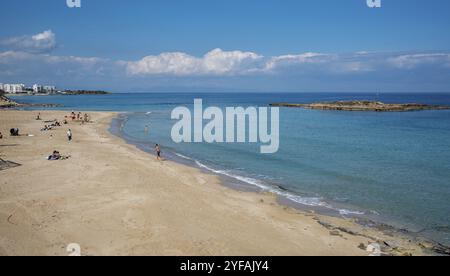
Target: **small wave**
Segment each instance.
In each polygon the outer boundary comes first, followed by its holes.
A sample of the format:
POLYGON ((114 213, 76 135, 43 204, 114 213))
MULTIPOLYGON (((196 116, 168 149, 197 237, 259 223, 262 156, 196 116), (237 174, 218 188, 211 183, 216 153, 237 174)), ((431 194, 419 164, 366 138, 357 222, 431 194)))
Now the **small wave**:
POLYGON ((175 152, 174 154, 179 157, 184 159, 194 161, 192 158, 185 156, 181 154, 175 152))
POLYGON ((339 209, 339 211, 340 215, 344 216, 349 215, 363 215, 366 213, 358 211, 354 211, 343 209, 339 209))
POLYGON ((153 114, 152 113, 154 112, 149 111, 149 112, 144 113, 147 115, 153 114))
POLYGON ((205 169, 214 173, 224 175, 233 178, 242 182, 256 186, 262 189, 267 190, 267 186, 262 184, 259 180, 252 178, 233 174, 228 171, 222 170, 217 170, 210 167, 202 163, 197 160, 194 160, 197 165, 201 168, 205 169))
POLYGON ((380 216, 380 213, 376 211, 372 210, 369 212, 374 215, 380 216))
POLYGON ((336 208, 329 204, 325 202, 319 197, 305 197, 294 194, 278 187, 272 187, 265 184, 259 180, 250 177, 246 177, 234 174, 228 171, 224 170, 217 170, 210 167, 198 161, 182 155, 176 154, 179 156, 186 159, 193 160, 199 167, 212 172, 218 174, 224 175, 235 179, 240 181, 257 187, 263 190, 263 191, 267 191, 288 199, 292 201, 300 204, 305 206, 316 207, 321 207, 333 210, 339 212, 339 214, 343 216, 356 215, 364 215, 364 212, 350 210, 344 209, 336 208))

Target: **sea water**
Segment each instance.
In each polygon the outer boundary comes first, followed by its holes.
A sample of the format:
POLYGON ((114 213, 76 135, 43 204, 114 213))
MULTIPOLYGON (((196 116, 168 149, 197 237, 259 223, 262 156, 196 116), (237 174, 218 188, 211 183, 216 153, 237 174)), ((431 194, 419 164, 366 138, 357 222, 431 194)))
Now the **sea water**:
POLYGON ((266 106, 275 102, 309 103, 320 101, 353 100, 363 99, 382 101, 388 103, 418 103, 450 105, 450 94, 406 94, 304 93, 227 93, 179 94, 157 93, 149 94, 123 93, 110 95, 84 96, 17 97, 16 100, 34 103, 53 103, 65 106, 56 109, 119 111, 123 113, 116 122, 115 132, 150 153, 156 143, 161 144, 164 156, 223 176, 231 186, 274 192, 290 202, 309 208, 319 208, 344 216, 363 216, 426 236, 450 246, 450 110, 434 111, 402 112, 387 113, 365 112, 325 111, 290 108, 280 108, 280 148, 276 154, 261 154, 257 144, 239 144, 173 143, 170 137, 171 129, 175 121, 170 119, 171 111, 178 106, 193 108, 194 99, 203 99, 204 106, 243 106, 266 106))

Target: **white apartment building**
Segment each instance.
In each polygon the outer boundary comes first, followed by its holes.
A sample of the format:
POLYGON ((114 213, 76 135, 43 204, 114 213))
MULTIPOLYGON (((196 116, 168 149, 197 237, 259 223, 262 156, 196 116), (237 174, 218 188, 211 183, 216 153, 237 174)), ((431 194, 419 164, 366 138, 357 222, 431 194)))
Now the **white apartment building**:
POLYGON ((50 93, 51 94, 56 92, 56 87, 54 86, 44 86, 43 89, 46 93, 50 93))
POLYGON ((43 93, 43 91, 44 89, 42 85, 34 84, 32 88, 34 93, 43 93))
POLYGON ((26 92, 25 85, 23 84, 3 84, 3 90, 7 93, 11 94, 24 93, 26 92))
POLYGON ((32 88, 34 94, 35 92, 36 94, 43 93, 47 93, 51 94, 56 92, 56 87, 54 86, 46 86, 35 84, 34 84, 32 88))
POLYGON ((5 91, 5 92, 9 94, 28 93, 33 94, 31 93, 37 94, 41 94, 45 93, 52 94, 57 92, 57 90, 55 86, 45 86, 37 84, 35 84, 31 87, 29 88, 27 87, 23 84, 4 84, 0 83, 0 89, 5 91))

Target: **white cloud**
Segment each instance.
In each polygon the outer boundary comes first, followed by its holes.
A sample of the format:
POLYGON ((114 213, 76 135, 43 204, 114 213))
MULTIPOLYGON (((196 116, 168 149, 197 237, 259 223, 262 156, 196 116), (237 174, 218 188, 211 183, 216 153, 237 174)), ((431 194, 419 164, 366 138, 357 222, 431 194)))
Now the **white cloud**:
POLYGON ((254 67, 263 57, 251 52, 233 51, 224 51, 220 49, 216 49, 209 52, 200 58, 189 55, 185 53, 176 52, 170 53, 165 53, 155 56, 148 56, 138 61, 128 62, 127 71, 130 75, 148 75, 167 74, 180 76, 197 75, 231 75, 244 74, 252 71, 254 67))
POLYGON ((5 40, 0 40, 0 46, 8 47, 8 48, 13 50, 34 53, 43 53, 52 51, 56 46, 56 36, 50 29, 41 33, 29 36, 22 36, 4 39, 5 40))
POLYGON ((73 85, 81 84, 88 81, 96 85, 101 85, 109 82, 116 78, 123 80, 125 76, 125 67, 118 62, 94 57, 58 56, 47 54, 41 54, 13 51, 0 52, 0 82, 13 82, 14 80, 27 83, 32 83, 40 81, 57 84, 64 82, 73 85))
POLYGON ((197 57, 181 52, 169 52, 145 57, 137 61, 132 61, 127 63, 127 73, 130 75, 139 75, 143 76, 158 75, 191 76, 236 76, 255 75, 279 73, 302 73, 313 70, 325 73, 350 73, 365 72, 373 70, 373 63, 379 63, 381 58, 384 62, 384 57, 380 57, 370 53, 345 55, 329 54, 309 52, 301 54, 295 54, 266 57, 252 52, 232 51, 224 51, 220 49, 216 49, 209 52, 202 57, 197 57))
POLYGON ((18 65, 23 62, 27 63, 31 65, 38 63, 42 65, 46 64, 51 65, 55 65, 68 64, 82 66, 93 66, 100 63, 108 61, 107 60, 95 57, 87 57, 65 56, 58 56, 46 54, 36 54, 24 52, 14 51, 9 51, 5 52, 0 52, 0 64, 7 64, 12 65, 16 64, 18 65))
POLYGON ((332 60, 334 56, 325 54, 308 52, 303 54, 293 55, 286 55, 276 56, 268 59, 264 67, 264 71, 273 71, 279 68, 284 67, 288 67, 293 65, 310 64, 318 64, 328 62, 332 60))
POLYGON ((449 68, 450 64, 450 54, 440 53, 433 53, 429 54, 416 54, 402 55, 394 57, 389 58, 388 61, 391 65, 400 69, 413 69, 418 66, 425 65, 443 65, 449 68))
POLYGON ((229 52, 222 51, 221 49, 216 49, 211 51, 205 55, 202 61, 204 67, 206 72, 211 72, 214 74, 226 74, 245 73, 253 70, 257 64, 263 57, 254 53, 250 52, 233 51, 229 52))
POLYGON ((200 60, 184 53, 175 52, 173 53, 164 53, 157 56, 148 56, 138 61, 134 62, 129 62, 127 69, 128 73, 135 75, 145 74, 149 75, 156 74, 168 74, 181 75, 194 74, 198 73, 200 66, 200 60))

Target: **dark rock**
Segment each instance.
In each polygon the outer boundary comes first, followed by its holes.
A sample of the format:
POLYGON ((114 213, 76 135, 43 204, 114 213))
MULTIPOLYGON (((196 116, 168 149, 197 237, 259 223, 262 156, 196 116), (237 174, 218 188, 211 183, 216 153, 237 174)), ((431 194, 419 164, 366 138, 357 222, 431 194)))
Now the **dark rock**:
POLYGON ((331 232, 330 230, 330 235, 335 236, 342 236, 340 231, 336 230, 332 230, 331 232))
POLYGON ((372 101, 338 101, 336 102, 330 102, 306 104, 286 103, 274 103, 269 106, 276 107, 292 107, 312 109, 325 110, 348 111, 364 111, 387 112, 404 112, 409 111, 432 110, 446 110, 450 109, 449 106, 430 105, 410 103, 406 104, 388 104, 380 102, 372 101))

